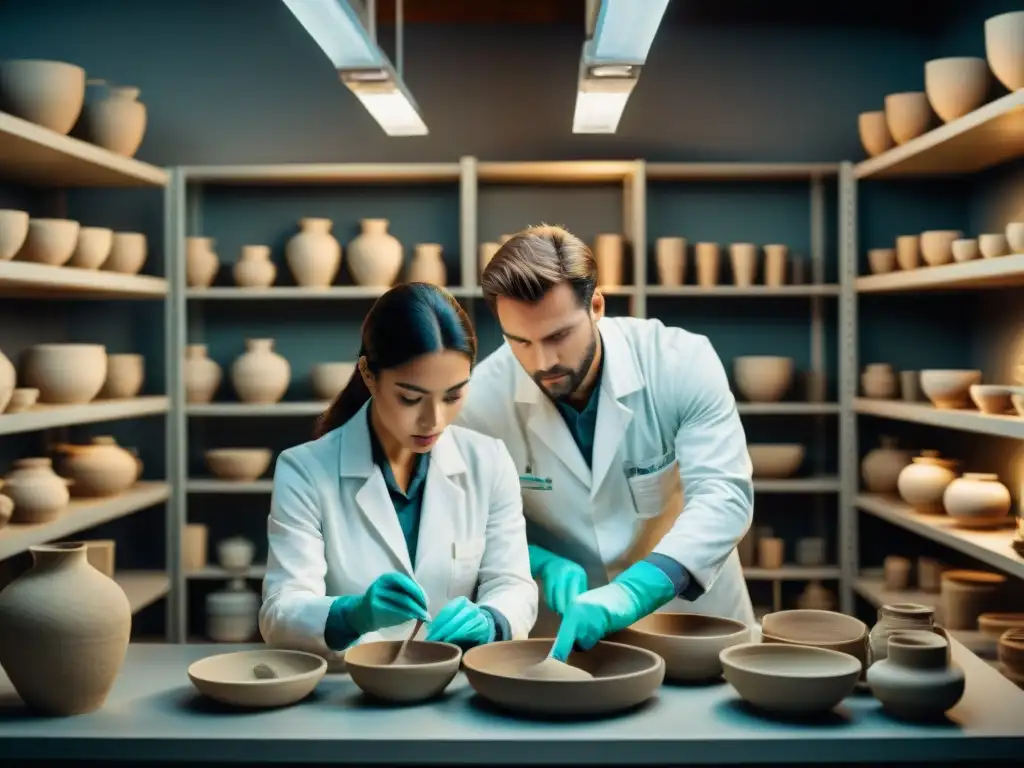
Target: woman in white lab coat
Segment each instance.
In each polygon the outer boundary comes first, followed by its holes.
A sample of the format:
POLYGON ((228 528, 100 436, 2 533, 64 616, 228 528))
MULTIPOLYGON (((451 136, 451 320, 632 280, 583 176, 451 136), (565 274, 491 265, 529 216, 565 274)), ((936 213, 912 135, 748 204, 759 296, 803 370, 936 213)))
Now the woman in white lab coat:
POLYGON ((390 289, 374 305, 364 321, 357 369, 349 383, 319 420, 314 440, 282 452, 276 464, 268 534, 269 553, 259 623, 264 640, 272 646, 313 651, 329 658, 356 643, 374 639, 397 639, 409 634, 416 619, 426 620, 425 639, 452 642, 465 648, 497 640, 526 637, 536 619, 538 595, 530 570, 518 473, 502 442, 452 423, 462 407, 476 355, 476 336, 464 311, 444 288, 413 282, 390 289))

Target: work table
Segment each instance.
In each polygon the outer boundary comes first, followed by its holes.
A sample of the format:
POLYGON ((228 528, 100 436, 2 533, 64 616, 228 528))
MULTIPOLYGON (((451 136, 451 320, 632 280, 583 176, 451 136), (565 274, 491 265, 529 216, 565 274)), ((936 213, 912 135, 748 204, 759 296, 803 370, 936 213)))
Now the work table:
POLYGON ((74 758, 79 761, 100 760, 273 763, 426 764, 674 764, 891 762, 1018 760, 1024 753, 1024 692, 955 641, 952 657, 966 671, 966 692, 944 724, 911 725, 891 720, 868 693, 856 693, 822 721, 795 723, 775 720, 746 708, 728 683, 696 687, 663 685, 656 697, 634 712, 598 720, 557 722, 525 720, 502 714, 475 695, 461 673, 440 700, 401 709, 369 702, 346 674, 328 674, 312 697, 290 708, 240 713, 199 697, 186 676, 187 665, 199 658, 254 646, 133 644, 105 707, 96 713, 68 718, 37 718, 24 711, 5 675, 0 675, 0 752, 6 760, 74 758))

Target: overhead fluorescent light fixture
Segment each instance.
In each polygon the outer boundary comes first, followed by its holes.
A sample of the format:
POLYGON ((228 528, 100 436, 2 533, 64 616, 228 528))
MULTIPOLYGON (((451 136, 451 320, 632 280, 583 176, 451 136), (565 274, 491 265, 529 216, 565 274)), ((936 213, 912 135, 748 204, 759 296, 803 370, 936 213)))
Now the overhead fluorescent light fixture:
POLYGON ((421 136, 430 133, 419 112, 419 108, 402 79, 348 0, 281 0, 327 56, 337 71, 340 79, 359 100, 388 136, 421 136))
POLYGON ((635 86, 667 7, 669 0, 591 0, 586 21, 588 38, 584 44, 580 64, 577 95, 573 124, 573 133, 614 134, 629 98, 635 86))

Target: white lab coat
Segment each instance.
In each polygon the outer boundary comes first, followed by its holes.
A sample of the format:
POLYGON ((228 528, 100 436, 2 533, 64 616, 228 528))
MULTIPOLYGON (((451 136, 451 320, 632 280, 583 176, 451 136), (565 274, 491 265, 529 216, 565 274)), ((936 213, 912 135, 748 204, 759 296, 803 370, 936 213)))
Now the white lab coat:
MULTIPOLYGON (((753 513, 752 469, 744 432, 722 363, 707 338, 652 320, 605 317, 597 324, 603 339, 604 360, 591 469, 587 465, 557 409, 517 362, 507 343, 477 366, 459 423, 503 440, 523 474, 532 448, 534 475, 552 478, 553 490, 523 490, 529 541, 576 561, 587 570, 590 588, 602 586, 628 566, 655 551, 680 562, 705 591, 694 602, 676 598, 662 609, 731 617, 754 624, 752 605, 735 548, 751 524, 753 513)), ((542 605, 536 633, 551 636, 551 615, 542 605)))
MULTIPOLYGON (((508 453, 501 442, 465 428, 449 426, 433 447, 424 490, 415 567, 410 562, 408 549, 381 471, 373 461, 365 406, 349 421, 319 439, 285 450, 277 459, 268 532, 269 553, 258 626, 270 646, 311 651, 335 661, 343 654, 329 651, 323 638, 328 611, 335 595, 363 594, 378 577, 393 570, 412 576, 426 593, 432 617, 451 599, 464 595, 505 615, 515 638, 526 638, 537 616, 537 587, 530 574, 518 474, 508 453)), ((362 635, 357 642, 406 637, 412 628, 413 621, 362 635)))

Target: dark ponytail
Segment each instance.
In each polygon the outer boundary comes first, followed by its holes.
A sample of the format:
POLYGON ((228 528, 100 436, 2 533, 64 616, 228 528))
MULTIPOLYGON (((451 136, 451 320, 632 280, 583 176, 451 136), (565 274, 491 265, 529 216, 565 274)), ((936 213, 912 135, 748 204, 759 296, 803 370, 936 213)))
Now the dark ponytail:
MULTIPOLYGON (((477 338, 468 317, 455 298, 443 288, 430 283, 404 283, 392 288, 378 298, 363 321, 359 359, 365 358, 370 373, 401 366, 422 355, 449 350, 462 352, 469 357, 471 365, 476 362, 477 338)), ((343 425, 355 415, 371 397, 358 364, 347 384, 317 421, 313 438, 318 438, 343 425)))

